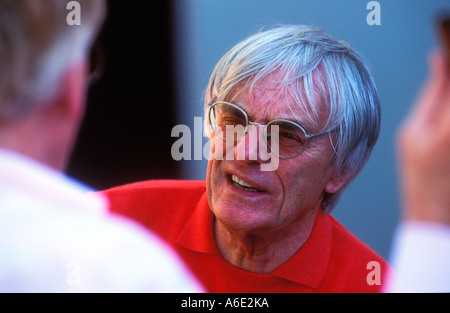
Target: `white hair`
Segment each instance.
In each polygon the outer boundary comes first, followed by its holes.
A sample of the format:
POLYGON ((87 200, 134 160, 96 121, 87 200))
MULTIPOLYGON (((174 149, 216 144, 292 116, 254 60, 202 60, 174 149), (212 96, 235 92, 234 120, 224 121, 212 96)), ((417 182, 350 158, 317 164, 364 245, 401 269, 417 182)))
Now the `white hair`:
POLYGON ((58 83, 62 75, 72 66, 76 65, 82 61, 88 59, 89 51, 88 49, 92 40, 91 31, 83 26, 76 32, 71 33, 57 41, 57 44, 43 57, 35 79, 31 87, 32 88, 31 92, 37 101, 42 101, 52 97, 58 90, 58 83))
POLYGON ((101 0, 79 0, 82 10, 81 25, 68 25, 66 18, 69 13, 66 1, 56 0, 37 1, 33 0, 0 0, 0 119, 13 119, 21 116, 37 105, 41 105, 58 92, 61 77, 71 67, 83 60, 87 60, 91 45, 103 20, 105 2, 101 0))

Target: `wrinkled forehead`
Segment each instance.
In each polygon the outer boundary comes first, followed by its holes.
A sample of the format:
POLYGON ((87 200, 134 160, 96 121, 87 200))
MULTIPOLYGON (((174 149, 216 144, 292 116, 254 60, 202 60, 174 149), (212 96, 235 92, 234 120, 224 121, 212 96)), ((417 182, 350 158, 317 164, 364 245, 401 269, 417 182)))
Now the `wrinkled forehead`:
POLYGON ((325 106, 318 92, 314 92, 314 101, 310 101, 306 95, 302 94, 306 92, 301 88, 301 84, 293 82, 289 84, 282 80, 277 75, 273 74, 262 79, 255 83, 241 83, 235 86, 228 96, 224 100, 238 105, 246 111, 249 116, 250 120, 265 123, 275 119, 285 119, 295 121, 303 125, 308 129, 312 131, 318 131, 323 122, 328 116, 325 106))

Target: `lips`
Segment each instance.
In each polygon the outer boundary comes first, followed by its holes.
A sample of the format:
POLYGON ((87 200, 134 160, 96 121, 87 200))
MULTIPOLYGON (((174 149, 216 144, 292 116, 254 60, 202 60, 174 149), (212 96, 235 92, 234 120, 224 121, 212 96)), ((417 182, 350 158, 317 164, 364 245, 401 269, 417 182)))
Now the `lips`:
POLYGON ((236 175, 232 174, 231 177, 232 184, 240 188, 241 189, 248 191, 257 192, 263 192, 263 191, 257 188, 256 188, 249 183, 245 181, 236 175))

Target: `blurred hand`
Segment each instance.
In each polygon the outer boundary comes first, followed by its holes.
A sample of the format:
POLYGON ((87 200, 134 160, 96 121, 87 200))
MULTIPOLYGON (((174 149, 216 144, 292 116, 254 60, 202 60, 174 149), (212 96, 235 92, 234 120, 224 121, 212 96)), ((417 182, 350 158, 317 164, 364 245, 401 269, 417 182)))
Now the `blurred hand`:
POLYGON ((413 109, 398 132, 397 139, 397 147, 400 175, 400 186, 402 194, 403 208, 403 217, 407 220, 435 222, 450 225, 450 66, 442 50, 433 54, 430 59, 430 76, 413 109))

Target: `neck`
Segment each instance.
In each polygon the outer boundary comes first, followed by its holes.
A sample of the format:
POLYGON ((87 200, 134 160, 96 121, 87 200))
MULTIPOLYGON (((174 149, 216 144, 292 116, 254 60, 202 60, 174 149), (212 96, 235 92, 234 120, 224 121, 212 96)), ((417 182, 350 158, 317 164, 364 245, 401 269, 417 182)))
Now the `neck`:
POLYGON ((273 232, 261 231, 263 232, 243 232, 231 229, 216 219, 214 226, 216 244, 220 253, 225 260, 231 264, 241 269, 248 271, 262 274, 266 274, 272 272, 290 259, 302 247, 309 237, 312 230, 317 212, 317 210, 312 210, 298 222, 291 225, 282 231, 278 230, 273 232))
POLYGON ((69 149, 68 138, 70 130, 70 126, 68 122, 63 126, 55 124, 52 119, 48 119, 39 114, 34 114, 23 118, 13 123, 0 123, 0 147, 20 153, 58 170, 63 170, 65 165, 69 149))

